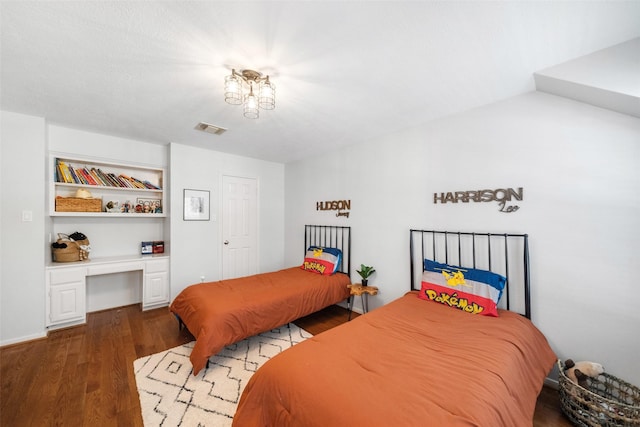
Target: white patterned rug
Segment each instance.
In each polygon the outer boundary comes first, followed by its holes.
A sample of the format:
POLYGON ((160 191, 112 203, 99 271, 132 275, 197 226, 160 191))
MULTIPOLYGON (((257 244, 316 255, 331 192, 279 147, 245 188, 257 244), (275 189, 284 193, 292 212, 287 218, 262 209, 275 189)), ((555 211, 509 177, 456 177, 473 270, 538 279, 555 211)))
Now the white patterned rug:
POLYGON ((192 368, 189 356, 195 342, 190 343, 149 356, 138 359, 134 362, 134 371, 141 405, 143 422, 146 427, 159 426, 167 427, 174 426, 230 426, 243 390, 248 380, 259 367, 272 357, 290 347, 312 336, 309 332, 291 324, 272 330, 231 345, 209 359, 209 367, 204 369, 196 376, 192 376, 192 368))

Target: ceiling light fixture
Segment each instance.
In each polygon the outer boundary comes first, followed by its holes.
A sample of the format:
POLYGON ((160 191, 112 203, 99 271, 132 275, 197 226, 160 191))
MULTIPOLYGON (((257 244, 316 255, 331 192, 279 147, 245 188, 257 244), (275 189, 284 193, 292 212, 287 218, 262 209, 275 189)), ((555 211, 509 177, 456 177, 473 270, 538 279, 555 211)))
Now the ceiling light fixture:
POLYGON ((238 72, 233 68, 231 75, 225 77, 225 101, 230 104, 235 105, 243 104, 243 113, 245 117, 255 119, 259 118, 259 109, 271 110, 275 108, 275 86, 269 79, 268 75, 263 77, 262 73, 252 70, 246 69, 238 72))

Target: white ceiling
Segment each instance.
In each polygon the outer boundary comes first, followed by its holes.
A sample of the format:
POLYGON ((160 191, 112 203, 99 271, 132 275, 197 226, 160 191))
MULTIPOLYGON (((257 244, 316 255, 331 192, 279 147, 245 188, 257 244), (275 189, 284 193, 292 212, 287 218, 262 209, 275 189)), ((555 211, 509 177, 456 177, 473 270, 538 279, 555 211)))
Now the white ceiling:
POLYGON ((278 2, 153 1, 15 2, 1 1, 1 109, 44 117, 51 123, 161 144, 173 142, 284 163, 340 146, 354 144, 447 115, 534 90, 534 72, 640 36, 640 1, 514 1, 498 2, 416 1, 278 2), (269 74, 277 87, 276 110, 263 112, 257 121, 243 118, 240 106, 230 106, 223 101, 223 80, 232 68, 252 68, 269 74), (202 121, 230 129, 219 137, 193 128, 202 121))
POLYGON ((593 53, 534 73, 536 90, 550 93, 587 103, 640 118, 640 38, 636 38, 593 53))

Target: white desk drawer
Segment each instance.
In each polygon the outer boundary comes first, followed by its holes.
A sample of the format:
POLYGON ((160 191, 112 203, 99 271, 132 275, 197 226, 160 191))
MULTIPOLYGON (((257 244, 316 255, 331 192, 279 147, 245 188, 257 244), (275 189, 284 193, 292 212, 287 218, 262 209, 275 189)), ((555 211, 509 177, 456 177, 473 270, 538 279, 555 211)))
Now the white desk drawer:
POLYGON ((87 267, 87 276, 116 273, 139 270, 143 270, 144 262, 120 262, 118 263, 113 263, 101 265, 91 266, 87 267))
POLYGON ((151 273, 166 272, 169 270, 169 259, 159 259, 157 260, 146 260, 146 266, 145 273, 147 274, 151 273))
POLYGON ((85 277, 85 268, 61 268, 49 272, 50 276, 50 285, 56 285, 77 282, 83 282, 85 277))

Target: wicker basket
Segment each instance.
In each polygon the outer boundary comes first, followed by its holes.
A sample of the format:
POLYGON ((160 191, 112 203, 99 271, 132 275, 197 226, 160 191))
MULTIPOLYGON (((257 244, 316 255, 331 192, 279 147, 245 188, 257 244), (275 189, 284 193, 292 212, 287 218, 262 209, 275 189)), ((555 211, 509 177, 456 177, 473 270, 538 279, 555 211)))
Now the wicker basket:
POLYGON ((60 233, 57 243, 65 243, 66 247, 62 248, 54 247, 52 246, 52 257, 54 262, 70 262, 81 261, 89 259, 90 243, 88 239, 86 239, 75 241, 68 236, 60 233))
POLYGON ((58 249, 56 248, 52 249, 53 259, 54 262, 73 262, 83 260, 80 256, 80 250, 78 245, 73 242, 69 241, 66 248, 62 248, 58 249))
POLYGON ((588 378, 585 387, 575 384, 565 375, 562 363, 558 359, 559 379, 559 388, 562 412, 577 426, 592 427, 631 426, 636 427, 640 426, 640 389, 612 375, 604 373, 597 378, 588 378))
POLYGON ((101 212, 102 208, 102 198, 88 198, 62 197, 56 197, 55 202, 55 212, 101 212))

